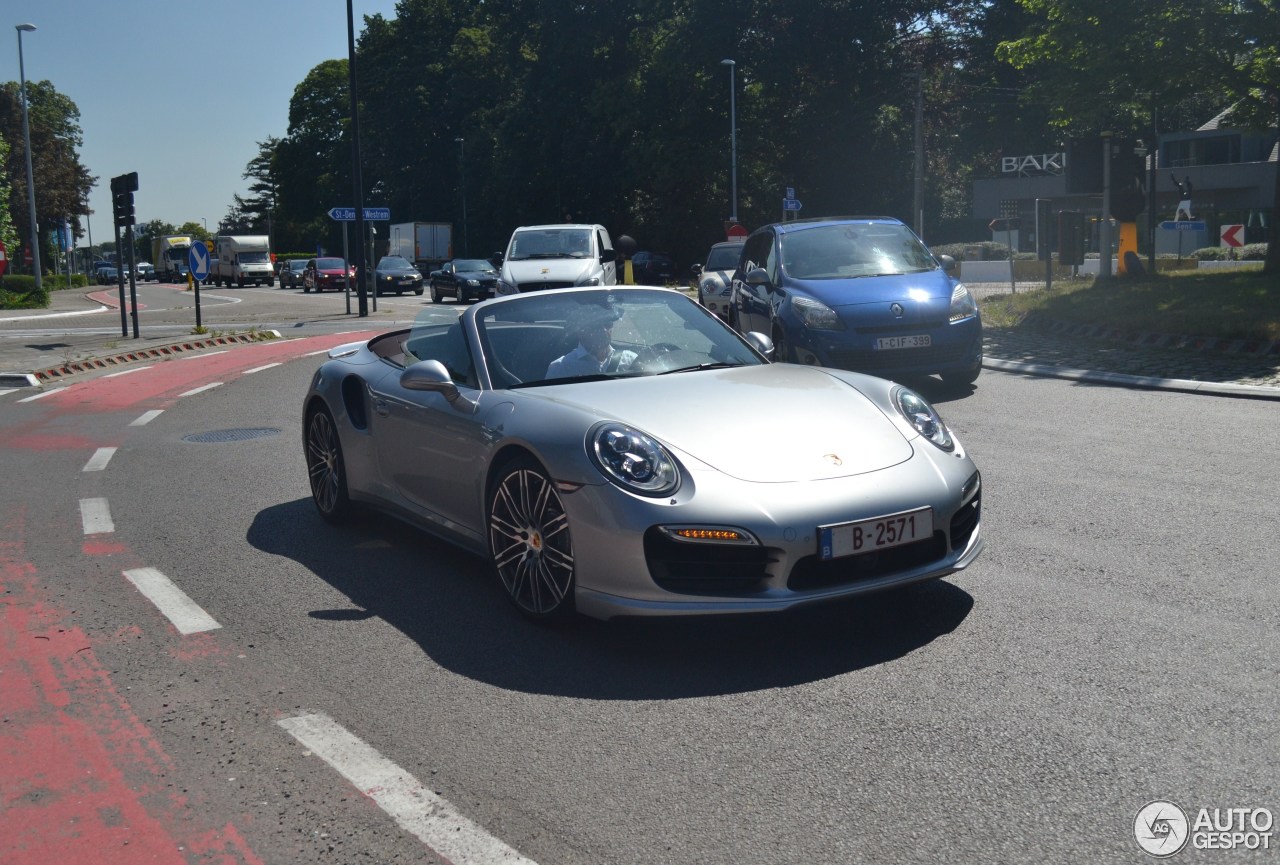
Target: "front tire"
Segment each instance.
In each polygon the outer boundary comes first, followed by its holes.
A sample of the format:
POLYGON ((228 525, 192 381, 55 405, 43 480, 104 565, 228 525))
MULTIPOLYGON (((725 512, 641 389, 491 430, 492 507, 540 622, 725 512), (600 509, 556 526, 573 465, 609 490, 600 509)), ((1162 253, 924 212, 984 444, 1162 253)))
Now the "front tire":
POLYGON ((575 568, 569 521, 556 487, 538 464, 529 458, 520 458, 506 465, 495 476, 487 495, 487 524, 491 560, 508 597, 524 615, 539 621, 563 621, 574 614, 575 568))
POLYGON ((432 302, 437 304, 442 303, 443 299, 440 291, 434 283, 431 286, 431 296, 432 302))
POLYGON ((334 419, 328 409, 322 406, 311 411, 306 426, 306 457, 313 502, 323 519, 331 523, 340 523, 350 516, 351 509, 341 445, 334 419))

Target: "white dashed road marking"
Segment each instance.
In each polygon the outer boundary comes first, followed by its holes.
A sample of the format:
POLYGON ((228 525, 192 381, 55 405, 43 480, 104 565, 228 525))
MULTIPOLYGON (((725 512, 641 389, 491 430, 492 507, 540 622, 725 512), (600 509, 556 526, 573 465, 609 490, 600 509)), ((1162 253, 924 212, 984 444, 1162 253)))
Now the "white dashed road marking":
POLYGON ((161 572, 153 568, 140 568, 122 572, 144 596, 151 601, 159 610, 184 635, 217 629, 222 626, 161 572))
POLYGON ((18 400, 19 403, 26 403, 38 400, 61 392, 67 389, 66 387, 60 387, 40 393, 18 400))
POLYGON ((130 423, 129 426, 143 426, 163 413, 163 410, 149 410, 130 423))
POLYGON ((334 768, 393 818, 400 827, 412 834, 442 857, 458 865, 537 864, 489 834, 481 827, 462 815, 448 802, 425 787, 415 778, 322 713, 279 719, 278 724, 302 744, 334 768))
POLYGON ((213 389, 222 385, 222 382, 213 382, 180 394, 179 397, 184 397, 191 396, 213 389))
POLYGON ((83 468, 82 472, 100 471, 104 470, 118 448, 112 447, 97 448, 97 450, 83 468))
POLYGON ((252 374, 282 365, 279 361, 272 363, 246 370, 245 369, 244 375, 252 374))
POLYGON ((114 526, 110 513, 107 498, 89 498, 79 500, 84 535, 114 533, 114 526))

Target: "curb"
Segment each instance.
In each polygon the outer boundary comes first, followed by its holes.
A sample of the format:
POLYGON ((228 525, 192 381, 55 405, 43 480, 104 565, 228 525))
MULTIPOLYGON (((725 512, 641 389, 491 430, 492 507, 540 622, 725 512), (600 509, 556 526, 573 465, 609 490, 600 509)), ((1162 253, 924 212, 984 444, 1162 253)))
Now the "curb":
POLYGON ((172 357, 209 348, 237 344, 249 344, 262 341, 263 336, 281 340, 282 336, 277 330, 261 330, 254 333, 232 334, 178 342, 156 347, 126 351, 117 354, 84 359, 30 372, 18 372, 0 371, 0 385, 14 387, 34 387, 69 376, 86 372, 111 368, 142 360, 172 357))
POLYGON ((1047 365, 1002 360, 986 357, 983 361, 983 368, 1042 377, 1049 377, 1091 383, 1157 390, 1176 391, 1210 395, 1275 400, 1280 400, 1280 388, 1264 386, 1209 382, 1072 369, 1047 365))

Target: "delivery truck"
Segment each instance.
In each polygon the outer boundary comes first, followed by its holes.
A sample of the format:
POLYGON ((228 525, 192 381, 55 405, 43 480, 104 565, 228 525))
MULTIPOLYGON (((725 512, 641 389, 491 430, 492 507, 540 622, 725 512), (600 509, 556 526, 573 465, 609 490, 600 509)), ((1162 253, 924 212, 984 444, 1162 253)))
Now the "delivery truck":
POLYGON ((209 281, 218 286, 273 285, 275 276, 268 236, 219 236, 214 239, 214 246, 210 268, 209 281))
POLYGON ((153 239, 152 259, 158 280, 172 283, 186 282, 189 268, 189 253, 193 238, 188 235, 166 235, 153 239))
POLYGON ((410 261, 425 277, 433 270, 439 269, 443 263, 453 258, 452 241, 452 224, 444 222, 408 222, 389 225, 388 231, 388 254, 400 256, 410 261))

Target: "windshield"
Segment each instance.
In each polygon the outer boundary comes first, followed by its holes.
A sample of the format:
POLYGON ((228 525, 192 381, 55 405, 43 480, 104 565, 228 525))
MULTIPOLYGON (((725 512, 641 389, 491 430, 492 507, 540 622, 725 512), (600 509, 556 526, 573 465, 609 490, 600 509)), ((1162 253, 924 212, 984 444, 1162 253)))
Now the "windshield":
POLYGON ((322 258, 316 260, 316 268, 323 270, 343 270, 343 260, 336 258, 322 258))
POLYGON ((516 296, 488 307, 476 320, 484 355, 494 387, 503 388, 573 383, 578 381, 672 374, 726 366, 758 365, 765 362, 736 333, 683 294, 659 289, 604 290, 542 292, 516 296))
POLYGON ((387 256, 379 260, 378 269, 407 269, 411 267, 408 261, 402 257, 394 256, 387 256))
POLYGON ((591 228, 552 228, 535 230, 517 231, 513 236, 507 260, 523 260, 537 258, 589 258, 591 254, 591 228))
POLYGON ((300 272, 306 269, 306 262, 302 260, 292 260, 287 263, 288 269, 292 272, 300 272))
POLYGON ((729 247, 715 247, 710 251, 705 270, 734 270, 737 266, 743 245, 737 245, 729 247))
POLYGON ((269 263, 269 257, 267 252, 243 252, 238 255, 238 261, 242 264, 254 264, 269 263))
POLYGON ((799 279, 833 279, 923 272, 937 268, 938 264, 928 250, 906 226, 880 223, 858 223, 854 224, 824 225, 784 233, 781 238, 782 266, 787 275, 799 279))
POLYGON ((493 265, 489 262, 485 260, 457 260, 455 263, 455 269, 459 272, 495 272, 493 265))

